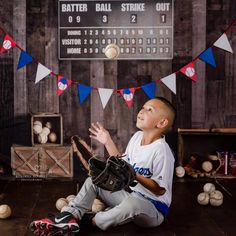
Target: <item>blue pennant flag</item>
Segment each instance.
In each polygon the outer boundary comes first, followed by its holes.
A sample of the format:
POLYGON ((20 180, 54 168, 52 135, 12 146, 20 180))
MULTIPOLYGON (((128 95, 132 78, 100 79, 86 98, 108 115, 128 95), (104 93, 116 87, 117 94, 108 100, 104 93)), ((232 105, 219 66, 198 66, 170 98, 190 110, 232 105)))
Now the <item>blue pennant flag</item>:
POLYGON ((24 51, 22 49, 18 63, 17 69, 19 69, 32 62, 33 59, 31 55, 30 55, 24 51))
POLYGON ((93 88, 92 87, 81 84, 79 84, 77 88, 79 94, 80 104, 82 104, 87 97, 91 92, 93 88))
POLYGON ((208 48, 208 49, 201 53, 199 57, 201 60, 213 66, 213 67, 217 67, 216 66, 215 58, 214 57, 212 48, 208 48))
POLYGON ((150 99, 155 98, 156 90, 156 84, 157 83, 153 82, 151 83, 150 83, 146 85, 142 86, 142 88, 146 94, 150 99))

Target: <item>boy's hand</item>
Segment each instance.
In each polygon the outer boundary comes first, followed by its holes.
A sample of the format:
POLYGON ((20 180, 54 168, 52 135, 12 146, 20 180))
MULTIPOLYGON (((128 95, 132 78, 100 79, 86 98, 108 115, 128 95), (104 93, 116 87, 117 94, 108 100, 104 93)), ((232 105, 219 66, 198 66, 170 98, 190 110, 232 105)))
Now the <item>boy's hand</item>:
POLYGON ((89 130, 91 134, 90 133, 90 138, 94 139, 98 141, 104 145, 106 145, 111 138, 109 132, 98 122, 94 123, 92 123, 91 126, 92 126, 89 130))

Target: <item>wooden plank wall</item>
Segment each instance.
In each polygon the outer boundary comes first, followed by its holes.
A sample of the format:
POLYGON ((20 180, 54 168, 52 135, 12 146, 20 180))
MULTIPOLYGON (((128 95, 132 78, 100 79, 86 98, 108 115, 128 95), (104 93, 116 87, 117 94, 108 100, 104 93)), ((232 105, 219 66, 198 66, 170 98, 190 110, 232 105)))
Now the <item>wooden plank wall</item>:
MULTIPOLYGON (((236 2, 232 0, 226 1, 216 0, 208 1, 196 0, 192 1, 184 0, 175 0, 174 31, 174 60, 139 61, 135 60, 123 61, 58 61, 57 56, 57 20, 58 0, 15 0, 6 2, 0 6, 0 24, 16 40, 19 45, 45 66, 73 81, 96 87, 102 87, 115 89, 136 87, 161 78, 179 70, 183 66, 189 62, 203 50, 210 46, 222 33, 229 23, 236 18, 236 2)), ((30 141, 29 132, 29 113, 44 112, 61 112, 64 119, 64 141, 69 142, 70 135, 77 134, 83 137, 86 141, 90 142, 88 129, 91 123, 97 121, 102 122, 112 135, 122 152, 132 134, 136 131, 135 122, 137 112, 148 98, 141 89, 136 92, 133 106, 129 109, 120 95, 114 94, 104 111, 98 95, 95 91, 81 106, 79 102, 76 83, 62 95, 58 98, 56 91, 57 82, 55 76, 50 76, 35 84, 35 79, 37 64, 33 63, 19 71, 15 71, 18 62, 19 50, 15 49, 0 57, 0 114, 0 152, 9 154, 9 148, 13 142, 27 143, 26 139, 30 141)), ((176 107, 178 112, 175 128, 185 128, 232 127, 236 127, 236 85, 235 80, 236 76, 235 61, 236 54, 230 54, 214 48, 218 68, 214 69, 202 62, 197 62, 196 67, 198 75, 198 81, 194 83, 183 75, 177 74, 177 95, 172 94, 170 90, 163 84, 158 83, 156 94, 160 96, 164 96, 172 101, 176 107)), ((236 26, 227 34, 236 53, 236 26)), ((102 155, 106 154, 102 146, 96 142, 92 142, 93 148, 102 155)), ((172 140, 174 146, 177 140, 172 140)))

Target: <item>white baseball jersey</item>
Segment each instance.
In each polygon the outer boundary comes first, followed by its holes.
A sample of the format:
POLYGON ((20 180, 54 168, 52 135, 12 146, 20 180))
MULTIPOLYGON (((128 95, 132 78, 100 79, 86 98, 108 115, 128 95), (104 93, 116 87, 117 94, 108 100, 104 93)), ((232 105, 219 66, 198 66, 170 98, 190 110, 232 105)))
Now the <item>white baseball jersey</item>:
POLYGON ((168 144, 166 143, 165 138, 161 138, 147 145, 141 145, 141 141, 143 136, 143 131, 137 131, 132 137, 129 142, 125 152, 126 155, 123 159, 130 163, 132 165, 136 172, 144 176, 145 177, 150 178, 157 182, 160 186, 165 188, 166 190, 165 194, 161 196, 158 196, 154 194, 142 185, 138 183, 135 187, 131 187, 132 190, 140 193, 154 200, 160 201, 170 207, 172 196, 172 186, 174 167, 174 162, 175 160, 171 150, 168 144))

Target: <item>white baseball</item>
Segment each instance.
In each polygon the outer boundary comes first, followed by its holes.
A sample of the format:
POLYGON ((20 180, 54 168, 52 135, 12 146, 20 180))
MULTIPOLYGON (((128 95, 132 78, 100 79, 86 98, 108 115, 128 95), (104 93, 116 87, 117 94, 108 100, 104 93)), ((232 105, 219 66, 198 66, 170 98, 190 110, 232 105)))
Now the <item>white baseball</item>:
POLYGON ((48 137, 45 133, 41 132, 42 133, 38 134, 38 142, 42 144, 44 144, 48 141, 48 137))
POLYGON ((47 127, 43 127, 42 130, 42 134, 43 132, 46 136, 49 135, 50 131, 51 130, 47 127))
POLYGON ((45 126, 50 129, 52 129, 52 123, 50 122, 46 122, 45 126))
POLYGON ((210 172, 213 168, 213 166, 211 162, 209 161, 204 161, 202 164, 202 169, 206 172, 210 172))
POLYGON ((66 204, 65 207, 64 205, 60 211, 61 212, 66 211, 66 210, 68 206, 66 204))
POLYGON ((34 134, 38 134, 42 132, 42 126, 38 124, 34 124, 33 126, 33 130, 34 134))
POLYGON ((131 92, 128 94, 124 93, 124 99, 127 101, 132 101, 133 97, 133 93, 131 92))
POLYGON ((48 135, 48 140, 53 143, 55 143, 57 139, 57 137, 56 133, 52 132, 48 135))
POLYGON ((41 121, 37 121, 37 120, 33 122, 33 125, 38 125, 42 127, 42 122, 41 121))
POLYGON ((175 169, 176 176, 180 178, 182 178, 185 174, 185 169, 181 166, 177 166, 175 169))
POLYGON ((8 205, 4 204, 5 205, 0 205, 0 219, 6 219, 10 217, 11 216, 11 212, 12 212, 10 207, 8 205))
POLYGON ((59 198, 56 202, 56 207, 60 212, 63 207, 68 205, 68 203, 67 199, 63 198, 59 198))
POLYGON ((209 202, 209 198, 210 200, 209 194, 205 192, 203 192, 199 194, 198 193, 197 200, 200 205, 207 205, 209 202))
POLYGON ((187 67, 185 71, 185 73, 188 77, 192 77, 195 73, 195 69, 192 67, 187 67))
POLYGON ((104 203, 98 199, 95 199, 92 205, 92 212, 96 213, 101 211, 105 210, 106 207, 104 203))
POLYGON ((204 192, 205 192, 209 194, 214 191, 215 191, 215 185, 211 183, 206 183, 203 187, 204 192))
POLYGON ((3 48, 7 50, 11 48, 12 46, 12 44, 10 40, 4 40, 3 44, 3 48))
POLYGON ((210 204, 213 206, 218 206, 222 205, 223 201, 223 194, 218 190, 216 190, 210 193, 210 204))
POLYGON ((107 58, 112 59, 117 58, 119 55, 120 51, 119 47, 115 44, 110 44, 108 45, 107 45, 104 51, 105 54, 107 58))
POLYGON ((67 201, 69 202, 75 199, 76 196, 74 195, 70 195, 66 197, 67 201))
POLYGON ((65 90, 67 88, 67 84, 65 84, 61 82, 58 83, 58 88, 61 90, 65 90))

